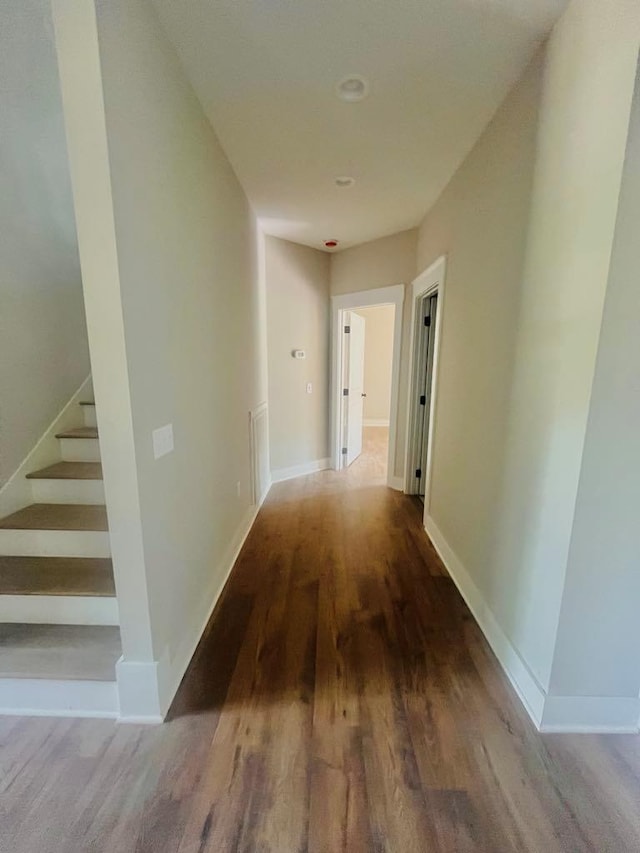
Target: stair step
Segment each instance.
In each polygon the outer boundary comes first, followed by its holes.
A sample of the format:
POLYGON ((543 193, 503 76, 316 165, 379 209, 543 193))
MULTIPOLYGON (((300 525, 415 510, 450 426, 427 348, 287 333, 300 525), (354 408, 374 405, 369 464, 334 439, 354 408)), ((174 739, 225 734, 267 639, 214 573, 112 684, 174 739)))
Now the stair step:
POLYGON ((96 427, 92 426, 83 426, 66 430, 55 435, 57 439, 98 439, 98 431, 96 427))
POLYGON ((88 596, 103 597, 115 597, 115 589, 111 559, 102 558, 30 557, 0 556, 0 595, 88 596))
POLYGON ((104 505, 78 504, 40 504, 36 503, 26 507, 0 520, 0 529, 13 530, 56 531, 108 531, 106 508, 104 505))
POLYGON ((28 474, 26 479, 61 479, 65 480, 69 479, 86 480, 102 480, 102 467, 100 462, 59 462, 28 474))
POLYGON ((0 624, 0 679, 27 679, 115 681, 115 665, 121 654, 120 628, 112 626, 58 625, 28 624, 0 624))

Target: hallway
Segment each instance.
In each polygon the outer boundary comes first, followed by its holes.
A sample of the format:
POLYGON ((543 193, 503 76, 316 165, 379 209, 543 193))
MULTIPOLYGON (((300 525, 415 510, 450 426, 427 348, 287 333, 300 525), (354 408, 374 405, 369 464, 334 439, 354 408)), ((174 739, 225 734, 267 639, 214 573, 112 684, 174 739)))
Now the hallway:
POLYGON ((536 733, 422 530, 418 503, 375 482, 376 453, 370 435, 362 458, 344 473, 327 471, 274 486, 243 549, 220 604, 172 707, 169 724, 159 727, 119 726, 100 720, 0 718, 2 756, 0 851, 61 853, 158 851, 269 851, 273 853, 357 851, 483 851, 546 851, 632 851, 640 847, 640 739, 633 736, 542 736, 536 733))

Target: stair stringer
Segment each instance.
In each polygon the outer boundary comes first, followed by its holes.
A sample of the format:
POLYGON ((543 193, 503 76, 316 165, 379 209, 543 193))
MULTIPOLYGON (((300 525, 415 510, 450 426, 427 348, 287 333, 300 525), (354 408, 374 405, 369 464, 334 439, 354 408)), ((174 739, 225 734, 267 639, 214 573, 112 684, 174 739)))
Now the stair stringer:
POLYGON ((33 502, 32 481, 25 478, 27 474, 60 460, 59 442, 55 437, 57 433, 78 425, 78 405, 85 396, 92 396, 91 374, 89 375, 47 428, 34 447, 0 490, 0 518, 7 516, 33 502))

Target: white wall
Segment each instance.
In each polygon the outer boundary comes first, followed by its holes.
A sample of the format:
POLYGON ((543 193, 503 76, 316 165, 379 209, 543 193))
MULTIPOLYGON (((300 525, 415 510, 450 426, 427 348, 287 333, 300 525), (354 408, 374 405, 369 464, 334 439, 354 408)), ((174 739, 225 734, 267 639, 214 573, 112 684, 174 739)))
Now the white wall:
POLYGON ((89 373, 89 359, 76 234, 60 92, 49 4, 43 0, 5 0, 2 5, 2 24, 0 31, 0 110, 2 129, 0 136, 0 487, 5 483, 89 373))
POLYGON ((79 228, 109 516, 123 632, 125 663, 120 679, 133 697, 125 713, 154 712, 153 681, 158 663, 159 709, 164 710, 232 561, 234 550, 251 519, 248 412, 267 397, 259 328, 265 300, 259 289, 256 224, 250 206, 147 0, 98 0, 95 13, 91 0, 55 0, 56 19, 79 228), (152 454, 151 430, 172 422, 176 450, 156 462, 152 454), (133 696, 141 680, 150 685, 146 696, 133 696), (104 92, 104 113, 100 116, 100 81, 104 92), (96 34, 99 45, 100 70, 95 55, 96 34))
POLYGON ((328 459, 329 455, 329 269, 330 256, 326 253, 274 237, 266 237, 266 277, 270 450, 272 471, 277 478, 278 472, 328 459), (292 358, 293 349, 303 349, 307 353, 304 361, 292 358), (306 386, 311 381, 312 394, 306 393, 306 386))
POLYGON ((640 526, 638 517, 640 506, 640 242, 637 231, 640 220, 640 76, 637 80, 611 264, 598 350, 562 606, 549 693, 557 696, 638 697, 640 690, 640 526))
POLYGON ((566 570, 614 230, 640 36, 640 5, 633 0, 573 0, 550 36, 544 75, 533 195, 528 232, 506 447, 505 473, 490 592, 495 614, 544 692, 548 688, 566 570))
POLYGON ((357 309, 357 313, 365 320, 364 386, 366 397, 364 401, 363 416, 366 421, 389 421, 390 411, 394 325, 395 307, 388 305, 370 308, 357 309))
POLYGON ((403 326, 396 443, 395 454, 395 477, 403 477, 404 472, 408 376, 409 364, 411 301, 411 281, 416 277, 416 259, 417 231, 412 229, 360 245, 331 255, 330 290, 332 296, 400 284, 406 284, 406 294, 403 312, 403 326))
POLYGON ((430 512, 440 530, 487 600, 493 602, 493 550, 500 510, 499 501, 503 469, 513 358, 516 344, 521 279, 535 159, 536 132, 542 73, 542 56, 537 57, 508 97, 434 207, 425 218, 419 230, 418 267, 423 270, 444 253, 447 257, 446 278, 439 362, 437 408, 435 412, 430 512))
MULTIPOLYGON (((571 538, 609 266, 640 35, 640 6, 628 0, 605 3, 574 0, 551 34, 541 68, 538 60, 515 88, 420 229, 419 268, 424 268, 444 251, 448 252, 447 287, 434 444, 432 517, 455 559, 466 571, 478 609, 542 714, 549 684, 571 538)), ((564 665, 558 660, 557 676, 565 688, 590 687, 578 669, 569 679, 566 672, 587 649, 569 625, 585 605, 585 596, 566 600, 560 639, 564 645, 564 665)), ((574 540, 579 569, 575 578, 590 577, 583 560, 588 545, 574 540)), ((627 624, 617 634, 620 645, 630 640, 627 624)), ((588 503, 584 518, 593 522, 593 503, 588 503)), ((597 595, 593 576, 584 590, 597 595)), ((623 572, 629 593, 632 585, 627 567, 623 572)), ((563 710, 571 716, 577 708, 569 703, 563 710)))

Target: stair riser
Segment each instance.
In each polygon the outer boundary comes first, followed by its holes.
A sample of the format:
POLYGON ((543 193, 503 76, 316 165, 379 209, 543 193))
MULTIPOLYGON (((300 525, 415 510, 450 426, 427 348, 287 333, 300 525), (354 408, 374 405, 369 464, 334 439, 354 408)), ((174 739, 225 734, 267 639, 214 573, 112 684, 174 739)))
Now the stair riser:
POLYGON ((31 480, 33 499, 35 503, 80 504, 105 504, 103 481, 99 480, 44 479, 31 480))
POLYGON ((0 622, 7 623, 94 625, 117 626, 119 622, 117 602, 114 597, 48 595, 0 595, 0 622))
POLYGON ((0 554, 15 556, 52 556, 75 557, 110 557, 109 532, 95 531, 24 530, 0 529, 0 554))
POLYGON ((96 427, 97 425, 96 412, 95 406, 82 406, 83 411, 84 423, 85 426, 96 427))
POLYGON ((61 455, 63 461, 96 462, 100 462, 100 455, 99 440, 90 438, 86 439, 70 438, 59 439, 61 455))
POLYGON ((119 699, 116 681, 88 681, 17 678, 0 678, 0 714, 42 716, 80 716, 117 718, 119 711, 119 699))

